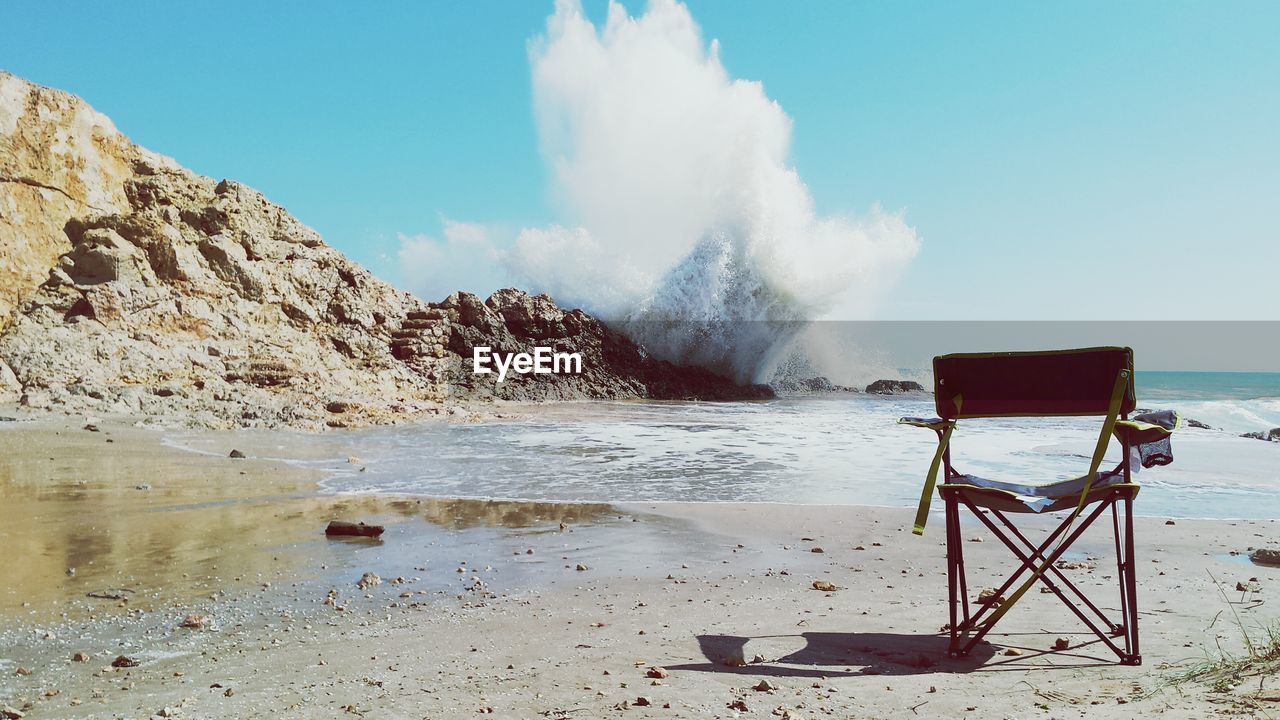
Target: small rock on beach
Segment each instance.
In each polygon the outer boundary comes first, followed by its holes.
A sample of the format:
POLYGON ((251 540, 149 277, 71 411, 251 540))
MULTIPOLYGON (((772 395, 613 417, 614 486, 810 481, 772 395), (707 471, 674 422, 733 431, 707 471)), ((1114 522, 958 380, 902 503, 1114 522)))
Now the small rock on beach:
POLYGON ((1280 567, 1280 549, 1266 548, 1259 548, 1250 553, 1249 558, 1255 563, 1269 566, 1280 567))

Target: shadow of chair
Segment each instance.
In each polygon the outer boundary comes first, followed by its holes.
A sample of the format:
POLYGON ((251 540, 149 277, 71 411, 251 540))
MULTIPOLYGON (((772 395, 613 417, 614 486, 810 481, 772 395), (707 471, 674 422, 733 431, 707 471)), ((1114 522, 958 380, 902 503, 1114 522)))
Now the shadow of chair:
POLYGON ((666 669, 797 677, 841 677, 871 675, 907 675, 933 673, 966 672, 976 669, 993 656, 993 646, 984 646, 966 658, 952 659, 947 657, 948 637, 943 635, 913 635, 889 633, 852 633, 806 632, 801 634, 753 637, 729 635, 699 635, 697 639, 702 653, 708 662, 666 665, 666 669), (752 657, 746 645, 753 639, 782 638, 801 638, 806 642, 802 649, 764 663, 741 665, 735 661, 752 657))
POLYGON ((747 636, 725 635, 698 635, 699 649, 708 662, 664 665, 665 669, 777 677, 804 677, 821 678, 1018 671, 1036 670, 1053 671, 1075 671, 1088 667, 1109 667, 1114 663, 1089 652, 1103 647, 1096 641, 1073 647, 1071 653, 1041 649, 1050 633, 1038 632, 1003 636, 1001 647, 1018 647, 1020 654, 996 657, 998 646, 982 643, 967 656, 959 658, 949 657, 949 638, 947 634, 923 635, 871 632, 860 633, 806 632, 792 635, 747 636), (798 650, 765 662, 745 663, 754 653, 747 648, 751 640, 774 640, 787 638, 804 639, 805 645, 798 650), (1034 661, 1050 655, 1058 662, 1047 664, 1034 661), (1064 656, 1075 658, 1081 662, 1060 663, 1064 656), (1018 639, 1024 634, 1028 636, 1028 645, 1020 645, 1018 639))

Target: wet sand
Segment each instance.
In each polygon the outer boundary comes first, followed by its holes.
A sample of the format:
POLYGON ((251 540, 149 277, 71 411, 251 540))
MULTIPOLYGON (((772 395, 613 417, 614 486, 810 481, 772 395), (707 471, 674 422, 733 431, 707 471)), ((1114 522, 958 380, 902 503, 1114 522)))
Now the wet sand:
POLYGON ((226 578, 289 574, 301 569, 295 564, 283 564, 261 549, 290 540, 293 527, 277 520, 289 507, 314 505, 314 475, 276 463, 208 457, 163 449, 156 432, 122 425, 99 424, 99 432, 85 431, 83 422, 43 419, 31 422, 11 422, 0 425, 0 543, 6 550, 3 564, 7 581, 0 589, 0 618, 22 617, 27 621, 44 621, 100 605, 83 603, 86 592, 116 590, 136 607, 145 608, 222 589, 226 578), (244 550, 227 553, 225 547, 244 550))
MULTIPOLYGON (((1198 684, 1171 686, 1170 679, 1207 654, 1243 646, 1235 615, 1249 628, 1280 621, 1280 606, 1263 601, 1280 585, 1280 570, 1255 566, 1230 552, 1280 541, 1279 522, 1143 519, 1138 530, 1144 666, 1120 667, 1051 596, 1031 593, 971 660, 945 658, 945 567, 939 527, 920 539, 907 532, 911 511, 902 509, 760 505, 579 505, 316 495, 319 470, 252 459, 267 452, 244 434, 205 437, 205 446, 243 449, 249 460, 177 451, 162 445, 158 432, 108 422, 92 433, 75 421, 49 419, 0 425, 0 562, 0 702, 35 718, 149 717, 167 708, 177 717, 551 717, 1019 717, 1198 717, 1276 713, 1280 682, 1270 677, 1221 694, 1198 684), (324 539, 323 526, 331 518, 387 523, 382 541, 324 539), (1235 583, 1254 577, 1262 584, 1258 595, 1234 592, 1235 583), (731 668, 725 658, 759 654, 765 661, 731 668), (1046 653, 1060 635, 1073 639, 1071 651, 1046 653), (189 613, 206 618, 202 628, 179 627, 189 613), (833 594, 811 589, 816 579, 840 586, 833 594), (365 571, 380 575, 379 584, 356 587, 365 571), (119 654, 137 660, 137 667, 111 667, 119 654), (667 669, 664 680, 645 677, 650 665, 667 669), (753 690, 763 678, 777 688, 753 690)), ((1095 568, 1069 571, 1114 610, 1108 538, 1099 532, 1083 539, 1072 559, 1096 556, 1095 568)), ((975 594, 982 574, 1006 567, 1004 547, 974 526, 966 549, 975 594)))

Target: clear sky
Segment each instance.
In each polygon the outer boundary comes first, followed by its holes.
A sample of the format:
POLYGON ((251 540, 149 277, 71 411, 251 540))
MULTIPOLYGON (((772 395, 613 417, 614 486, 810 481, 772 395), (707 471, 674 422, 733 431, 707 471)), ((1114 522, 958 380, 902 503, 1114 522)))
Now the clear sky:
MULTIPOLYGON (((790 158, 822 213, 864 213, 875 204, 903 215, 921 242, 918 254, 878 305, 877 317, 921 319, 1280 319, 1280 41, 1280 3, 1272 1, 986 2, 778 2, 691 0, 689 10, 731 77, 757 81, 793 122, 790 158)), ((542 155, 532 102, 529 41, 544 33, 552 2, 298 3, 41 2, 9 4, 0 15, 0 69, 83 96, 134 140, 204 174, 241 180, 285 206, 334 245, 393 282, 412 287, 401 266, 405 242, 441 242, 454 222, 482 225, 500 246, 520 229, 562 222, 542 155)), ((484 273, 458 270, 458 284, 485 283, 484 273)), ((585 0, 586 14, 601 23, 605 3, 585 0)), ((624 2, 633 15, 645 6, 624 2)))

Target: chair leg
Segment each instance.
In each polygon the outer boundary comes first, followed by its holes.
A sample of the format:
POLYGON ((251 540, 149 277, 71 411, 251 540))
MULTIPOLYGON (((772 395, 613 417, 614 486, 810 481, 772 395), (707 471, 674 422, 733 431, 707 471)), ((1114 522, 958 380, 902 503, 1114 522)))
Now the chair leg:
POLYGON ((1120 595, 1120 617, 1119 624, 1112 623, 1111 628, 1113 635, 1124 635, 1127 655, 1130 651, 1128 626, 1129 622, 1129 612, 1128 585, 1126 579, 1126 574, 1124 530, 1120 520, 1120 499, 1116 498, 1112 500, 1113 531, 1117 569, 1118 586, 1120 595))
MULTIPOLYGON (((952 498, 946 498, 945 503, 945 527, 948 581, 948 595, 950 643, 948 653, 951 657, 960 657, 960 622, 957 611, 960 599, 965 596, 961 587, 963 570, 962 547, 958 535, 959 520, 957 502, 952 498)), ((967 620, 967 606, 965 614, 967 620)))
POLYGON ((1120 595, 1121 625, 1116 630, 1124 636, 1125 651, 1121 658, 1121 663, 1127 665, 1142 665, 1138 642, 1138 622, 1136 590, 1136 562, 1134 556, 1134 539, 1132 505, 1132 494, 1127 493, 1113 501, 1112 509, 1120 595), (1122 521, 1119 507, 1122 501, 1124 505, 1124 516, 1122 521))
POLYGON ((1125 665, 1141 665, 1142 659, 1139 648, 1138 633, 1138 618, 1137 601, 1135 548, 1132 505, 1133 501, 1133 493, 1125 493, 1124 501, 1126 518, 1125 529, 1125 559, 1126 565, 1124 577, 1128 589, 1127 604, 1129 615, 1127 620, 1126 637, 1129 652, 1129 656, 1122 661, 1125 665))

